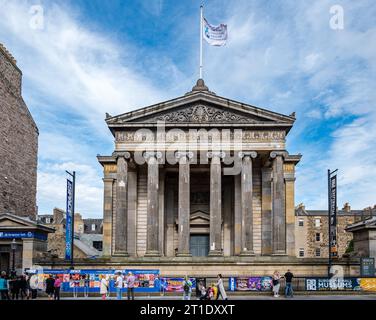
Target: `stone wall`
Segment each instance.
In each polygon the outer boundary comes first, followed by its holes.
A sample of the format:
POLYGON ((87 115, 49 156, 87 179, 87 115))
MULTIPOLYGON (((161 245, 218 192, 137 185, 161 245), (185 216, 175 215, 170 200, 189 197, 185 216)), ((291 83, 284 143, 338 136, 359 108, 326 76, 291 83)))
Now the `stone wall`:
MULTIPOLYGON (((316 257, 316 249, 320 249, 320 257, 328 257, 328 217, 320 215, 321 216, 296 216, 295 230, 296 240, 296 256, 299 257, 299 249, 304 248, 304 258, 312 258, 316 257), (320 226, 316 228, 315 221, 316 219, 320 219, 320 226), (316 233, 320 233, 320 241, 316 241, 316 233), (299 226, 299 219, 303 219, 303 226, 299 226)), ((337 232, 338 254, 341 258, 346 251, 346 250, 350 241, 352 240, 353 236, 351 232, 346 232, 345 230, 346 226, 355 222, 356 216, 347 215, 341 216, 337 215, 337 232)))
POLYGON ((21 86, 22 74, 16 65, 16 61, 2 45, 0 45, 0 156, 0 212, 9 212, 21 216, 28 216, 36 219, 36 194, 37 170, 38 129, 21 95, 21 86))

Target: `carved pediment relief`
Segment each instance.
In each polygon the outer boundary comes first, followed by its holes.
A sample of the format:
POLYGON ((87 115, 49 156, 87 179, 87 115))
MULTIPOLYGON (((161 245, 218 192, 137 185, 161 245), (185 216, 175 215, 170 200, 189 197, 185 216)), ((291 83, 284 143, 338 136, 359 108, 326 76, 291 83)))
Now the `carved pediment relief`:
POLYGON ((225 110, 208 105, 198 103, 182 108, 172 111, 162 113, 153 117, 150 117, 146 119, 140 119, 136 122, 151 122, 164 121, 168 123, 238 123, 256 123, 264 120, 254 116, 244 115, 231 111, 225 110))

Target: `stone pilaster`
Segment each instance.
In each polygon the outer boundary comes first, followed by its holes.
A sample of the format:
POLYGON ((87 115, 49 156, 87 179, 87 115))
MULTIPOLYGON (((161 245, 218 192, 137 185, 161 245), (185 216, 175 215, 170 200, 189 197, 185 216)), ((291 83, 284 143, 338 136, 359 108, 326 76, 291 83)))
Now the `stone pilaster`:
POLYGON ((127 235, 128 193, 128 163, 127 159, 131 158, 128 152, 120 152, 115 154, 117 161, 116 186, 116 214, 115 237, 115 242, 114 255, 127 256, 127 235))
POLYGON ((128 239, 128 254, 131 256, 137 256, 137 182, 138 176, 136 164, 132 164, 129 168, 128 175, 128 229, 127 233, 128 239))
POLYGON ((145 152, 145 158, 147 162, 148 167, 147 190, 147 195, 148 199, 147 206, 147 236, 146 251, 145 256, 160 256, 159 239, 159 160, 161 156, 160 152, 145 152))
POLYGON ((179 160, 179 181, 178 210, 178 256, 190 256, 190 250, 189 246, 190 236, 190 164, 189 162, 193 155, 188 152, 177 152, 176 156, 179 160))
POLYGON ((242 218, 241 197, 241 174, 234 176, 234 255, 239 255, 241 251, 241 234, 242 218))
POLYGON ((295 173, 295 165, 291 163, 286 163, 284 166, 284 174, 286 194, 286 238, 287 254, 290 256, 295 256, 295 206, 294 195, 295 173))
POLYGON ((286 223, 285 190, 285 184, 283 172, 283 165, 284 159, 287 155, 287 152, 279 151, 273 151, 269 156, 273 159, 272 170, 273 168, 272 179, 272 251, 272 255, 286 255, 286 223))
POLYGON ((221 163, 221 159, 225 157, 223 152, 210 152, 207 156, 211 157, 210 168, 210 247, 209 256, 219 256, 223 255, 222 246, 222 212, 221 214, 222 206, 221 179, 222 174, 221 163))
POLYGON ((158 203, 159 211, 159 250, 161 255, 165 254, 164 242, 165 234, 165 203, 164 199, 165 195, 165 173, 164 169, 160 168, 159 173, 159 205, 158 203))
POLYGON ((107 257, 111 256, 112 250, 112 245, 111 247, 112 239, 112 225, 113 203, 113 190, 114 178, 103 178, 104 186, 104 197, 103 208, 104 212, 103 217, 103 256, 107 257))
POLYGON ((242 159, 241 184, 241 206, 242 218, 241 241, 241 251, 240 255, 244 255, 248 256, 254 254, 253 247, 253 204, 252 206, 253 198, 253 187, 252 164, 252 159, 256 158, 257 154, 256 152, 240 152, 239 155, 242 159))

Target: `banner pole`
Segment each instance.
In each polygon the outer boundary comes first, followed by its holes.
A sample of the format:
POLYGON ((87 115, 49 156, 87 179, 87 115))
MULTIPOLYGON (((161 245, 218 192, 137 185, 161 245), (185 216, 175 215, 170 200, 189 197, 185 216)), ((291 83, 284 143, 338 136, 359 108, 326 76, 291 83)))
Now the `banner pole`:
POLYGON ((202 44, 203 36, 203 5, 201 5, 200 8, 200 61, 199 74, 199 78, 202 79, 203 60, 203 42, 202 44))

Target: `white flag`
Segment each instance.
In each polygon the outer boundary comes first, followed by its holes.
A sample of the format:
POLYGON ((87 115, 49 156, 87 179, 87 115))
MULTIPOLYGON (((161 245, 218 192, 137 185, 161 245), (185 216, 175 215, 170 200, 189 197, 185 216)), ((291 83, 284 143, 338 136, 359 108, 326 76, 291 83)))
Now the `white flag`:
POLYGON ((217 26, 213 26, 209 24, 205 18, 204 17, 203 26, 203 37, 210 45, 217 46, 222 46, 226 44, 227 36, 227 25, 225 24, 221 24, 217 26))

